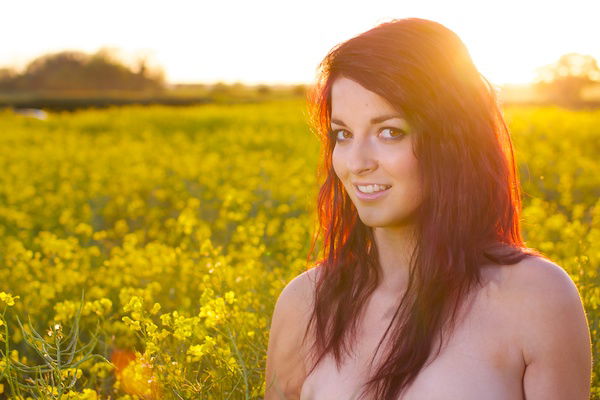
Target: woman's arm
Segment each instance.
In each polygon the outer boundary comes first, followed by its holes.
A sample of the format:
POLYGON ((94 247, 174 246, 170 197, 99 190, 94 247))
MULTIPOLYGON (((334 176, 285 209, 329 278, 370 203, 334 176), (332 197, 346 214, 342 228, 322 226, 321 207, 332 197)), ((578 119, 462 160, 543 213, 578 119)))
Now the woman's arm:
POLYGON ((310 317, 312 293, 312 285, 309 279, 309 274, 314 274, 314 268, 301 274, 288 283, 279 296, 274 309, 271 325, 267 353, 265 391, 264 400, 296 400, 300 398, 300 392, 306 376, 306 352, 301 343, 306 326, 310 317))
POLYGON ((537 258, 524 261, 519 272, 518 297, 518 313, 523 355, 526 367, 523 379, 524 394, 527 400, 588 400, 590 395, 592 361, 591 344, 588 323, 577 287, 567 273, 559 265, 537 258))

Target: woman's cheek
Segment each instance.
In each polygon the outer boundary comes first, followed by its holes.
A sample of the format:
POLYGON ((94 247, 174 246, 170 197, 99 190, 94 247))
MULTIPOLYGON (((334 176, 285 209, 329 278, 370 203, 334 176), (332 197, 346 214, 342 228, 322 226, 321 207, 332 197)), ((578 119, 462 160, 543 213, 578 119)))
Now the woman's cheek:
POLYGON ((335 173, 338 178, 343 181, 343 177, 344 173, 342 169, 342 162, 341 157, 339 151, 336 151, 337 147, 334 147, 332 154, 332 165, 335 173))

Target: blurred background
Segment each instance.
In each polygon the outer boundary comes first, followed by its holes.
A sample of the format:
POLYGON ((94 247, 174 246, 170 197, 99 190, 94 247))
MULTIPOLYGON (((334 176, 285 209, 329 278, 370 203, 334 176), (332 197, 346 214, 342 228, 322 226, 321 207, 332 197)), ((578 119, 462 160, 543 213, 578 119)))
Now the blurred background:
POLYGON ((508 103, 560 103, 566 106, 598 106, 600 99, 600 71, 597 61, 600 57, 600 25, 597 20, 600 4, 593 0, 575 0, 568 3, 512 0, 500 2, 440 1, 375 1, 352 3, 341 1, 307 1, 299 2, 264 0, 251 2, 235 1, 206 2, 194 1, 119 1, 87 2, 59 0, 51 2, 4 2, 1 7, 0 35, 4 38, 0 54, 0 106, 67 108, 89 105, 140 103, 190 104, 226 98, 248 99, 272 93, 301 94, 306 85, 312 82, 318 62, 336 44, 389 19, 416 16, 435 20, 455 31, 464 40, 479 70, 500 89, 503 100, 508 103))

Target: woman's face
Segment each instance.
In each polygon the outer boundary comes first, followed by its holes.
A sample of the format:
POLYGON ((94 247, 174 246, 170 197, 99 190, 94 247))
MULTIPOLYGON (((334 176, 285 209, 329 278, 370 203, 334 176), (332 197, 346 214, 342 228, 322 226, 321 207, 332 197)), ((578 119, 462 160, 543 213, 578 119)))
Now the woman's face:
POLYGON ((412 224, 415 211, 420 204, 422 197, 418 171, 418 164, 413 152, 414 133, 405 118, 383 98, 377 94, 368 90, 353 80, 339 76, 332 85, 331 102, 332 106, 331 123, 332 136, 336 141, 332 156, 333 167, 358 212, 360 219, 365 225, 373 227, 391 227, 412 224))

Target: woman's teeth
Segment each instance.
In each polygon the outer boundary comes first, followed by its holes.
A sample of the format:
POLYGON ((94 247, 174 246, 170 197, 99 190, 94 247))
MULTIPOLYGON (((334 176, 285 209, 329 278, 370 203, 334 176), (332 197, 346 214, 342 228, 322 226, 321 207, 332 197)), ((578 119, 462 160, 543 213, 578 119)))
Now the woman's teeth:
POLYGON ((361 192, 366 193, 372 193, 382 191, 390 188, 392 186, 388 185, 380 185, 376 184, 374 185, 369 185, 365 186, 357 185, 357 187, 361 192))

